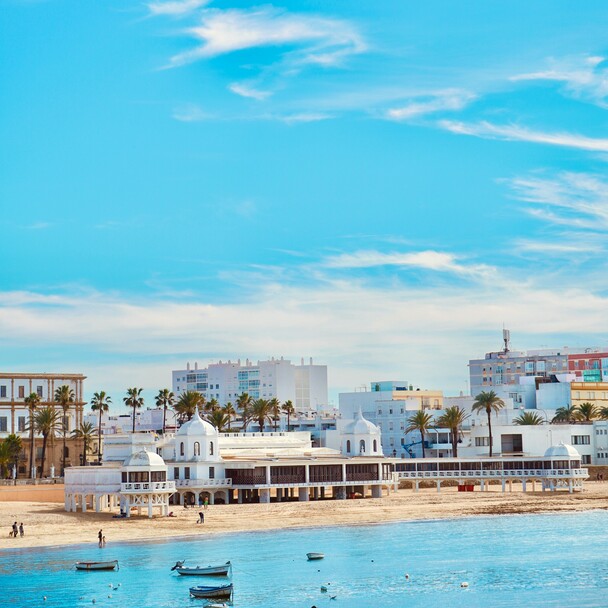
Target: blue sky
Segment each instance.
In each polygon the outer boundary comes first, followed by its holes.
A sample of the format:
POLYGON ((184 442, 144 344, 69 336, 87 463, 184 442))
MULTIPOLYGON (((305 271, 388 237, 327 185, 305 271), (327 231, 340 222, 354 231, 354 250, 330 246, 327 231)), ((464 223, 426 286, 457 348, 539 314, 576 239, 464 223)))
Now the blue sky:
POLYGON ((195 360, 310 356, 328 365, 332 395, 378 379, 400 379, 453 394, 466 389, 467 360, 499 347, 503 323, 511 329, 515 348, 607 344, 606 233, 608 226, 608 44, 606 3, 522 2, 283 2, 279 4, 190 0, 156 1, 0 0, 0 231, 0 367, 18 371, 78 371, 88 375, 87 392, 106 389, 118 403, 127 385, 145 386, 147 396, 170 383, 170 370, 195 360))

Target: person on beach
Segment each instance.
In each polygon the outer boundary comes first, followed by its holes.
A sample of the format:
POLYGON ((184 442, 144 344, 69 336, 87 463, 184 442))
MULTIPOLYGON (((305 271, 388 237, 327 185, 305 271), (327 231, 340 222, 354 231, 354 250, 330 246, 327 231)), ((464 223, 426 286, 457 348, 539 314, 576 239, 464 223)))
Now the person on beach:
POLYGON ((19 526, 19 531, 20 537, 23 537, 24 535, 24 529, 23 522, 21 522, 19 526))
POLYGON ((98 541, 99 547, 102 547, 103 535, 102 529, 100 529, 98 533, 98 541))
POLYGON ((204 514, 201 510, 201 512, 199 512, 199 520, 195 523, 199 524, 203 524, 204 522, 204 514))
POLYGON ((105 534, 102 538, 101 542, 101 546, 105 548, 106 542, 105 534))
POLYGON ((209 501, 207 496, 204 500, 204 509, 206 510, 208 507, 209 501))
POLYGON ((13 535, 14 539, 18 537, 18 529, 17 522, 15 521, 12 527, 13 535))

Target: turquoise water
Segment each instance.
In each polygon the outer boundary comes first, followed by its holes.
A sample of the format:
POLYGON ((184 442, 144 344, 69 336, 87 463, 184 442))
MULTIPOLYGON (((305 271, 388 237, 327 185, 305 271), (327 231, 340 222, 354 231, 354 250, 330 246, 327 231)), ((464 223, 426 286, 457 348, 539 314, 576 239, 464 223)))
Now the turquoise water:
POLYGON ((110 543, 102 550, 94 544, 42 550, 8 550, 0 553, 0 603, 4 606, 43 606, 47 608, 92 606, 94 598, 96 607, 203 607, 206 601, 189 598, 187 587, 223 579, 180 577, 169 571, 175 561, 187 558, 189 565, 234 562, 235 608, 281 607, 298 608, 382 607, 387 608, 446 606, 453 607, 608 606, 608 512, 587 512, 582 514, 487 517, 363 526, 227 535, 147 543, 110 543), (75 560, 119 559, 119 572, 74 572, 75 560), (325 560, 308 563, 304 554, 310 551, 325 552, 325 560), (320 586, 329 583, 329 594, 320 593, 320 586), (469 582, 469 588, 460 588, 463 581, 469 582))

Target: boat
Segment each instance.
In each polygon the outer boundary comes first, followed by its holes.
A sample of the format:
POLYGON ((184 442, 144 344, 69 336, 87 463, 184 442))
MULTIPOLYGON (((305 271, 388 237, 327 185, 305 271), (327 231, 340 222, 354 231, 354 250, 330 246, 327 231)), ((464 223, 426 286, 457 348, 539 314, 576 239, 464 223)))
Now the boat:
POLYGON ((75 563, 75 567, 77 570, 90 571, 97 570, 95 571, 112 570, 118 569, 118 560, 112 560, 110 561, 80 561, 75 563))
POLYGON ((192 587, 188 590, 192 596, 196 598, 208 598, 212 599, 219 598, 230 598, 233 591, 233 583, 217 586, 200 586, 192 587))
POLYGON ((324 558, 325 557, 324 553, 311 552, 306 554, 309 561, 320 560, 324 558))
POLYGON ((201 567, 202 566, 190 567, 184 566, 184 561, 176 563, 171 570, 176 571, 181 575, 192 576, 228 576, 231 572, 232 566, 230 561, 229 561, 222 565, 201 567))

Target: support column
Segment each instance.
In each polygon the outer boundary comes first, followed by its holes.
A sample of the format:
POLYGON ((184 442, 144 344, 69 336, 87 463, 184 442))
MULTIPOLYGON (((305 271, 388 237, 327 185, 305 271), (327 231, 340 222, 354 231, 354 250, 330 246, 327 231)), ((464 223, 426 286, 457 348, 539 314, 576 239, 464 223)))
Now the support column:
POLYGON ((523 479, 522 482, 522 490, 525 494, 526 492, 526 483, 527 483, 525 479, 523 479))
POLYGON ((483 479, 481 479, 480 482, 480 491, 483 492, 485 488, 485 483, 483 479))
POLYGON ((506 480, 503 478, 501 482, 502 488, 502 492, 505 493, 506 485, 506 480))
POLYGON ((305 502, 309 500, 309 489, 307 488, 299 488, 299 501, 305 502))
POLYGON ((151 518, 153 517, 153 508, 152 497, 150 494, 148 497, 148 517, 151 518))
POLYGON ((441 480, 437 480, 436 482, 437 492, 440 493, 441 484, 441 480))
POLYGON ((126 501, 125 506, 125 513, 127 518, 130 518, 131 510, 131 508, 130 499, 126 501))
POLYGON ((241 489, 237 490, 237 496, 238 496, 237 500, 238 504, 242 504, 243 502, 243 494, 244 490, 239 490, 241 489))
POLYGON ((324 499, 325 497, 325 488, 324 486, 320 488, 320 495, 321 499, 324 499))
POLYGON ((100 512, 101 508, 101 497, 98 495, 94 495, 94 504, 95 512, 98 513, 100 512))
POLYGON ((509 479, 509 491, 511 494, 512 490, 512 483, 513 483, 512 479, 509 479))
POLYGON ((209 491, 209 503, 210 505, 214 505, 215 503, 215 492, 213 492, 209 491))
POLYGON ((378 485, 373 485, 372 487, 371 485, 371 490, 372 498, 382 498, 382 486, 378 485))
POLYGON ((414 485, 414 491, 417 492, 419 491, 419 481, 417 480, 415 480, 414 485))
POLYGON ((81 503, 82 511, 84 514, 87 510, 87 504, 86 495, 82 494, 84 495, 81 495, 81 503))
POLYGON ((260 492, 260 503, 270 503, 270 489, 261 489, 260 492))
POLYGON ((319 498, 319 489, 318 487, 314 487, 313 490, 313 498, 314 500, 318 500, 319 498))

